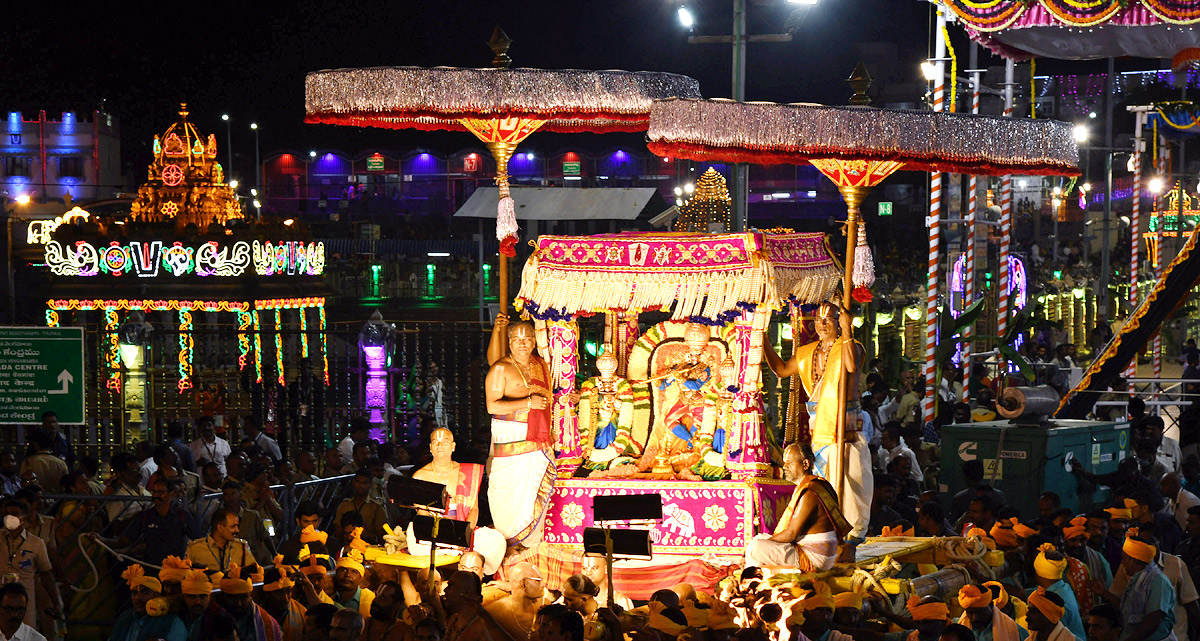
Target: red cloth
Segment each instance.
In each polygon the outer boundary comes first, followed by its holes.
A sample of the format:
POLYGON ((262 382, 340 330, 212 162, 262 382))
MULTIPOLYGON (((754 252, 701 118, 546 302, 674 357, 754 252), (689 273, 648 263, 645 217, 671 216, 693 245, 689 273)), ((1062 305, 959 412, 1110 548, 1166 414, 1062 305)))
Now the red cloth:
MULTIPOLYGON (((637 600, 648 600, 655 590, 671 587, 682 582, 690 583, 699 591, 714 593, 718 583, 739 568, 731 565, 719 566, 710 564, 700 559, 690 559, 681 563, 621 568, 614 567, 613 589, 629 598, 637 600)), ((581 571, 582 567, 580 554, 570 548, 543 544, 512 556, 504 562, 506 569, 522 561, 527 561, 537 566, 542 576, 544 587, 551 590, 561 590, 568 577, 581 571)))
POLYGON ((718 582, 733 573, 736 568, 732 565, 714 566, 700 559, 691 559, 681 564, 628 568, 614 567, 613 589, 631 599, 640 600, 648 600, 656 590, 668 588, 680 583, 689 583, 700 591, 713 593, 718 582))
MULTIPOLYGON (((546 407, 540 410, 529 409, 527 417, 527 433, 526 440, 546 445, 551 445, 551 412, 549 401, 546 407)), ((545 390, 548 401, 553 398, 548 381, 548 366, 545 361, 536 356, 531 356, 531 362, 537 366, 532 368, 529 384, 530 389, 539 388, 545 390)))

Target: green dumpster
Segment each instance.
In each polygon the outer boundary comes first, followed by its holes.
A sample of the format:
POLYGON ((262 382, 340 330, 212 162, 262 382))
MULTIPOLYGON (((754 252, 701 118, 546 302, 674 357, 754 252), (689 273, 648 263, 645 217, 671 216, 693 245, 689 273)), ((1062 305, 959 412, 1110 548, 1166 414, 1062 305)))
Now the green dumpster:
POLYGON ((1108 489, 1087 487, 1082 493, 1076 478, 1067 468, 1067 461, 1072 458, 1082 464, 1084 469, 1096 474, 1106 474, 1116 470, 1118 462, 1130 454, 1129 423, 1076 420, 1053 420, 1043 426, 1029 426, 1000 421, 945 425, 942 429, 940 490, 952 494, 967 487, 961 466, 967 460, 980 460, 984 466, 984 481, 1004 493, 1008 505, 1017 509, 1024 519, 1036 517, 1038 496, 1045 491, 1053 491, 1062 498, 1062 506, 1080 514, 1108 501, 1108 489))

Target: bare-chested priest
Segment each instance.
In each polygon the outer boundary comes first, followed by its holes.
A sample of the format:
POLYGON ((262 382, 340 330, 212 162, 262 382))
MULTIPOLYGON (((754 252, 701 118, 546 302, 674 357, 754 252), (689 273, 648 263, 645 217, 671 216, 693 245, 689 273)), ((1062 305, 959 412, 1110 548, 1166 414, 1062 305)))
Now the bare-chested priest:
POLYGON ((784 449, 784 477, 797 484, 791 499, 772 534, 758 534, 746 547, 746 566, 798 568, 802 572, 826 571, 832 568, 837 558, 839 546, 851 528, 840 510, 835 492, 827 481, 813 473, 813 453, 807 445, 793 444, 784 449))
POLYGON ((452 458, 455 448, 454 434, 445 427, 433 430, 430 437, 430 450, 433 461, 414 472, 413 478, 445 485, 447 489, 447 499, 445 517, 469 522, 471 527, 475 527, 478 516, 478 492, 484 472, 484 466, 480 464, 455 462, 452 458))
POLYGON ((511 594, 488 605, 486 611, 513 639, 529 639, 538 609, 550 602, 544 590, 541 576, 536 566, 526 562, 521 562, 514 565, 507 575, 511 594))
POLYGON ((492 365, 485 380, 485 393, 488 411, 491 415, 492 459, 489 475, 488 497, 495 528, 513 545, 525 543, 540 536, 540 526, 553 486, 555 472, 550 429, 550 408, 552 399, 548 364, 533 353, 536 344, 533 324, 526 322, 508 324, 509 352, 492 365))

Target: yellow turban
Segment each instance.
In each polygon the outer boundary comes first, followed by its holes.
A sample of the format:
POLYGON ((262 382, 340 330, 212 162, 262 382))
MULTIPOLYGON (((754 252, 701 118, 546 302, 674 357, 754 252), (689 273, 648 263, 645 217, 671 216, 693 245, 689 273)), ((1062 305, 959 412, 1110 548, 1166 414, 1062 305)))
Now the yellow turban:
POLYGON ((1013 530, 1017 536, 1023 539, 1026 539, 1038 533, 1038 531, 1021 523, 1017 522, 1014 517, 1013 530))
POLYGON ((1063 529, 1063 537, 1065 541, 1087 535, 1087 531, 1086 527, 1087 521, 1087 517, 1083 516, 1077 516, 1071 520, 1069 525, 1063 529))
POLYGON ((805 611, 821 608, 835 609, 835 602, 831 590, 825 582, 821 581, 814 581, 813 586, 813 592, 797 603, 801 609, 805 611))
POLYGON ((300 542, 303 544, 314 542, 319 542, 323 545, 327 543, 328 535, 326 532, 316 530, 313 525, 307 525, 300 531, 300 542))
POLYGON ((363 564, 357 560, 348 555, 340 558, 337 562, 336 567, 337 569, 346 568, 357 571, 360 575, 365 575, 365 568, 363 564))
POLYGON ((1003 585, 997 581, 988 581, 983 583, 983 586, 990 588, 994 586, 998 589, 998 593, 993 600, 994 605, 999 608, 1003 608, 1008 604, 1010 597, 1003 585))
POLYGON ((136 589, 140 586, 144 586, 155 592, 161 593, 162 587, 160 580, 153 577, 146 576, 144 568, 140 565, 134 564, 126 568, 121 575, 122 579, 126 580, 130 590, 136 589))
POLYGON ((1065 608, 1055 604, 1046 597, 1046 592, 1044 588, 1040 587, 1030 595, 1028 599, 1028 604, 1033 607, 1037 608, 1052 623, 1059 623, 1065 612, 1065 608))
POLYGON ((211 594, 213 587, 208 575, 203 570, 189 570, 182 580, 182 592, 186 595, 196 595, 211 594))
POLYGON ((1138 533, 1137 528, 1130 528, 1122 548, 1122 551, 1127 555, 1135 559, 1144 563, 1149 563, 1153 561, 1157 554, 1157 547, 1138 540, 1134 538, 1138 533))
POLYGON ((862 593, 856 592, 843 592, 834 596, 834 608, 841 608, 861 609, 863 602, 863 597, 862 593))
POLYGON ((355 527, 351 532, 348 546, 353 550, 357 550, 364 553, 368 546, 368 544, 361 538, 364 530, 364 527, 355 527))
POLYGON ((1133 519, 1132 512, 1132 508, 1138 505, 1137 501, 1128 498, 1123 501, 1124 508, 1107 508, 1105 511, 1109 513, 1112 519, 1129 521, 1133 519))
POLYGON ((921 597, 914 595, 907 601, 907 607, 914 621, 933 620, 944 620, 948 619, 949 613, 948 605, 943 602, 920 604, 921 597))
POLYGON ((969 584, 962 587, 959 592, 958 599, 960 606, 965 609, 986 607, 992 605, 992 595, 990 590, 981 590, 977 585, 969 584))
POLYGON ((997 520, 991 529, 989 533, 997 545, 1004 548, 1014 548, 1019 546, 1018 536, 1012 528, 1012 523, 1016 522, 1015 518, 1011 519, 997 520))
POLYGON ((1061 579, 1067 568, 1068 562, 1065 557, 1058 561, 1051 561, 1046 556, 1046 552, 1055 551, 1056 548, 1050 543, 1044 543, 1038 548, 1039 553, 1034 562, 1034 568, 1037 575, 1042 578, 1046 579, 1057 580, 1061 579))
POLYGON ((181 559, 173 555, 169 555, 162 561, 162 567, 158 573, 159 580, 163 582, 180 582, 191 569, 191 561, 188 559, 181 559))
POLYGON ((682 604, 680 608, 686 618, 688 627, 699 629, 703 629, 709 627, 709 618, 711 610, 707 608, 698 608, 694 601, 688 600, 682 604))
MULTIPOLYGON (((708 614, 708 627, 713 630, 728 629, 736 629, 739 627, 735 621, 737 613, 733 608, 723 601, 718 601, 714 599, 709 605, 708 614)), ((706 593, 701 592, 702 595, 706 593)))
POLYGON ((892 527, 884 526, 881 535, 883 537, 910 537, 914 536, 914 528, 905 529, 901 526, 892 527))
POLYGON ((252 593, 253 587, 253 583, 249 578, 241 579, 241 568, 232 564, 228 575, 219 579, 219 587, 223 593, 237 595, 252 593))
POLYGON ((651 602, 649 605, 650 613, 648 624, 652 629, 665 633, 673 637, 679 635, 685 630, 687 626, 679 624, 663 615, 662 612, 666 607, 660 602, 651 602))

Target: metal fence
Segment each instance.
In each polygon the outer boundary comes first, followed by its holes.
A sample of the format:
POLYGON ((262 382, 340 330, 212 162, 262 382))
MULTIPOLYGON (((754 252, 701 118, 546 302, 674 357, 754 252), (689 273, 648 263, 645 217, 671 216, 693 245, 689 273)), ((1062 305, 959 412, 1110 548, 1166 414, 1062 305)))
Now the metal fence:
MULTIPOLYGON (((193 312, 190 388, 180 389, 180 330, 176 312, 150 312, 146 318, 154 327, 146 353, 148 438, 152 442, 163 442, 169 422, 179 420, 187 429, 205 410, 205 402, 232 429, 226 437, 236 446, 243 417, 252 417, 278 440, 290 459, 300 450, 317 450, 341 438, 351 418, 365 414, 364 386, 367 374, 357 341, 362 322, 331 323, 326 331, 325 352, 320 352, 310 323, 307 333, 285 322, 278 333, 265 327, 248 331, 250 343, 261 345, 257 368, 252 352, 240 367, 239 328, 228 321, 230 313, 193 312), (323 357, 328 363, 328 380, 326 384, 323 357), (262 373, 262 383, 257 380, 258 366, 262 373)), ((489 329, 479 322, 396 322, 395 347, 386 373, 388 388, 385 435, 404 445, 416 431, 424 413, 432 416, 435 404, 429 391, 433 377, 442 380, 442 416, 464 444, 486 435, 487 423, 482 391, 487 369, 485 354, 489 329)), ((113 364, 115 326, 106 329, 103 311, 63 313, 62 325, 80 325, 85 328, 86 424, 66 429, 79 454, 105 459, 114 451, 128 447, 130 433, 123 411, 119 359, 113 364)), ((0 434, 0 445, 21 452, 27 442, 22 428, 0 434)), ((188 440, 197 436, 189 430, 188 440)))
MULTIPOLYGON (((68 635, 71 640, 106 640, 123 603, 127 606, 128 593, 119 577, 121 572, 131 562, 116 557, 88 535, 117 538, 126 524, 142 510, 154 508, 150 496, 100 495, 44 495, 44 517, 50 519, 48 529, 32 532, 45 539, 60 583, 68 588, 62 592, 68 635)), ((268 532, 270 549, 274 550, 281 543, 296 534, 295 509, 301 501, 312 500, 325 508, 320 528, 327 531, 332 525, 334 512, 339 501, 346 496, 351 474, 289 485, 270 486, 284 513, 284 519, 268 532)), ((196 516, 204 533, 208 534, 211 515, 220 504, 223 495, 218 493, 184 498, 184 508, 196 516)), ((142 559, 140 549, 136 546, 123 552, 136 559, 142 559)), ((147 568, 147 573, 154 575, 154 568, 147 568)))

